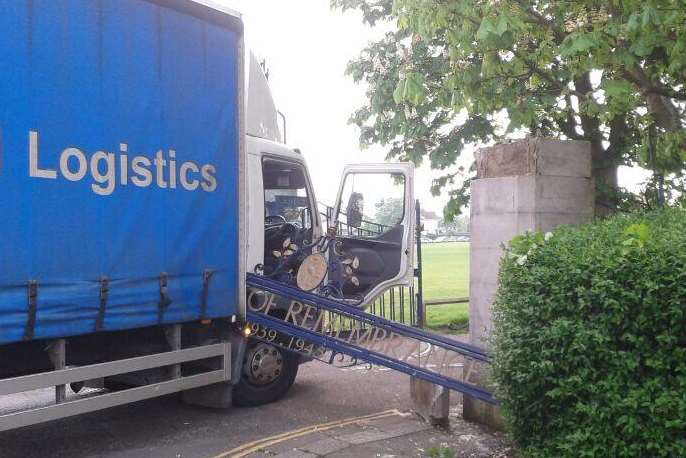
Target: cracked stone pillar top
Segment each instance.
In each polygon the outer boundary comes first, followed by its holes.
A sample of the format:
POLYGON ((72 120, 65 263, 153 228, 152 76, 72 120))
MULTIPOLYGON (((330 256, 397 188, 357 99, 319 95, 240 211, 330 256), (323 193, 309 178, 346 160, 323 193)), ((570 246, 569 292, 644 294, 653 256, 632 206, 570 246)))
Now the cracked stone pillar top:
POLYGON ((590 143, 585 141, 564 141, 531 137, 508 143, 503 143, 476 151, 477 173, 477 178, 495 178, 515 176, 538 175, 591 178, 591 160, 590 143))

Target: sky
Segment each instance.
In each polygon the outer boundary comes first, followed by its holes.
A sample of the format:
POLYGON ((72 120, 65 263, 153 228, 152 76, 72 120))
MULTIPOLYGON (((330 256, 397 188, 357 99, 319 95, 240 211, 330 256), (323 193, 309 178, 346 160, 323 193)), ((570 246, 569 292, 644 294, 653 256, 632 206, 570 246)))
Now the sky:
MULTIPOLYGON (((359 149, 359 128, 347 123, 351 114, 365 103, 365 87, 354 83, 345 73, 346 64, 357 56, 366 45, 380 36, 384 30, 363 25, 360 13, 331 11, 328 0, 212 0, 242 13, 245 26, 246 44, 259 58, 265 60, 269 73, 269 82, 277 107, 287 118, 287 142, 290 147, 301 149, 306 159, 318 201, 332 205, 338 189, 343 168, 346 164, 357 163, 383 162, 386 158, 384 148, 377 146, 364 150, 359 149)), ((415 171, 415 194, 425 209, 441 214, 447 198, 443 196, 433 197, 430 192, 432 179, 442 174, 424 165, 415 171)), ((646 175, 641 170, 620 170, 620 184, 634 190, 646 175)), ((468 150, 459 161, 459 165, 469 165, 473 159, 473 152, 468 150)))
MULTIPOLYGON (((330 9, 328 0, 214 0, 241 13, 245 24, 246 44, 261 59, 265 59, 269 72, 269 82, 277 107, 287 118, 287 142, 289 146, 301 149, 306 159, 318 201, 331 205, 335 199, 344 165, 355 163, 385 162, 385 150, 379 146, 361 151, 359 144, 359 129, 347 123, 350 115, 366 101, 365 88, 344 74, 347 62, 355 58, 366 45, 380 35, 383 31, 363 25, 360 15, 355 12, 342 13, 330 9)), ((415 172, 415 194, 421 201, 424 208, 440 213, 447 199, 431 196, 430 189, 433 174, 429 167, 422 167, 415 172)))

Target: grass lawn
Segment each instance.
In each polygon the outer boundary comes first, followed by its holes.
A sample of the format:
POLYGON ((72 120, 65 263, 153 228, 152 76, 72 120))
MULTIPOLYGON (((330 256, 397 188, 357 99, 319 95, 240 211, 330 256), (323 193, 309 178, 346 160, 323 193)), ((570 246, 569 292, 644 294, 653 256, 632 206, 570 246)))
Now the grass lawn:
MULTIPOLYGON (((424 300, 431 300, 448 298, 465 297, 469 296, 469 243, 463 242, 423 244, 422 249, 423 273, 423 290, 424 300)), ((468 304, 435 305, 427 307, 427 328, 437 330, 448 330, 448 325, 465 325, 468 321, 468 304)))

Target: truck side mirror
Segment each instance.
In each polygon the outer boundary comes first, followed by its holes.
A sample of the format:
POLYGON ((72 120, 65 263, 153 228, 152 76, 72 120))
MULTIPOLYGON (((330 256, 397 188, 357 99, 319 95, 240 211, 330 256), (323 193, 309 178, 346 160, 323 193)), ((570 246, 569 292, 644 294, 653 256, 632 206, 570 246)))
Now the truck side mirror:
POLYGON ((349 198, 346 210, 347 224, 351 227, 357 228, 361 227, 363 218, 364 202, 364 198, 362 194, 358 192, 352 192, 349 198))

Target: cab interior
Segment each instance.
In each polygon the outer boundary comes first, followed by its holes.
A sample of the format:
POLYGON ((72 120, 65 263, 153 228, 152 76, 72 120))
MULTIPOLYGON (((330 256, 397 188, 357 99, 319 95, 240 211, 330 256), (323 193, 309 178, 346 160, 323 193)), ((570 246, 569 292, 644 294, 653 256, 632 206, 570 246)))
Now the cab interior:
POLYGON ((264 269, 266 274, 272 273, 276 268, 284 256, 306 244, 312 243, 313 229, 313 211, 307 177, 302 164, 278 159, 264 158, 262 167, 263 175, 265 223, 264 232, 264 269))

